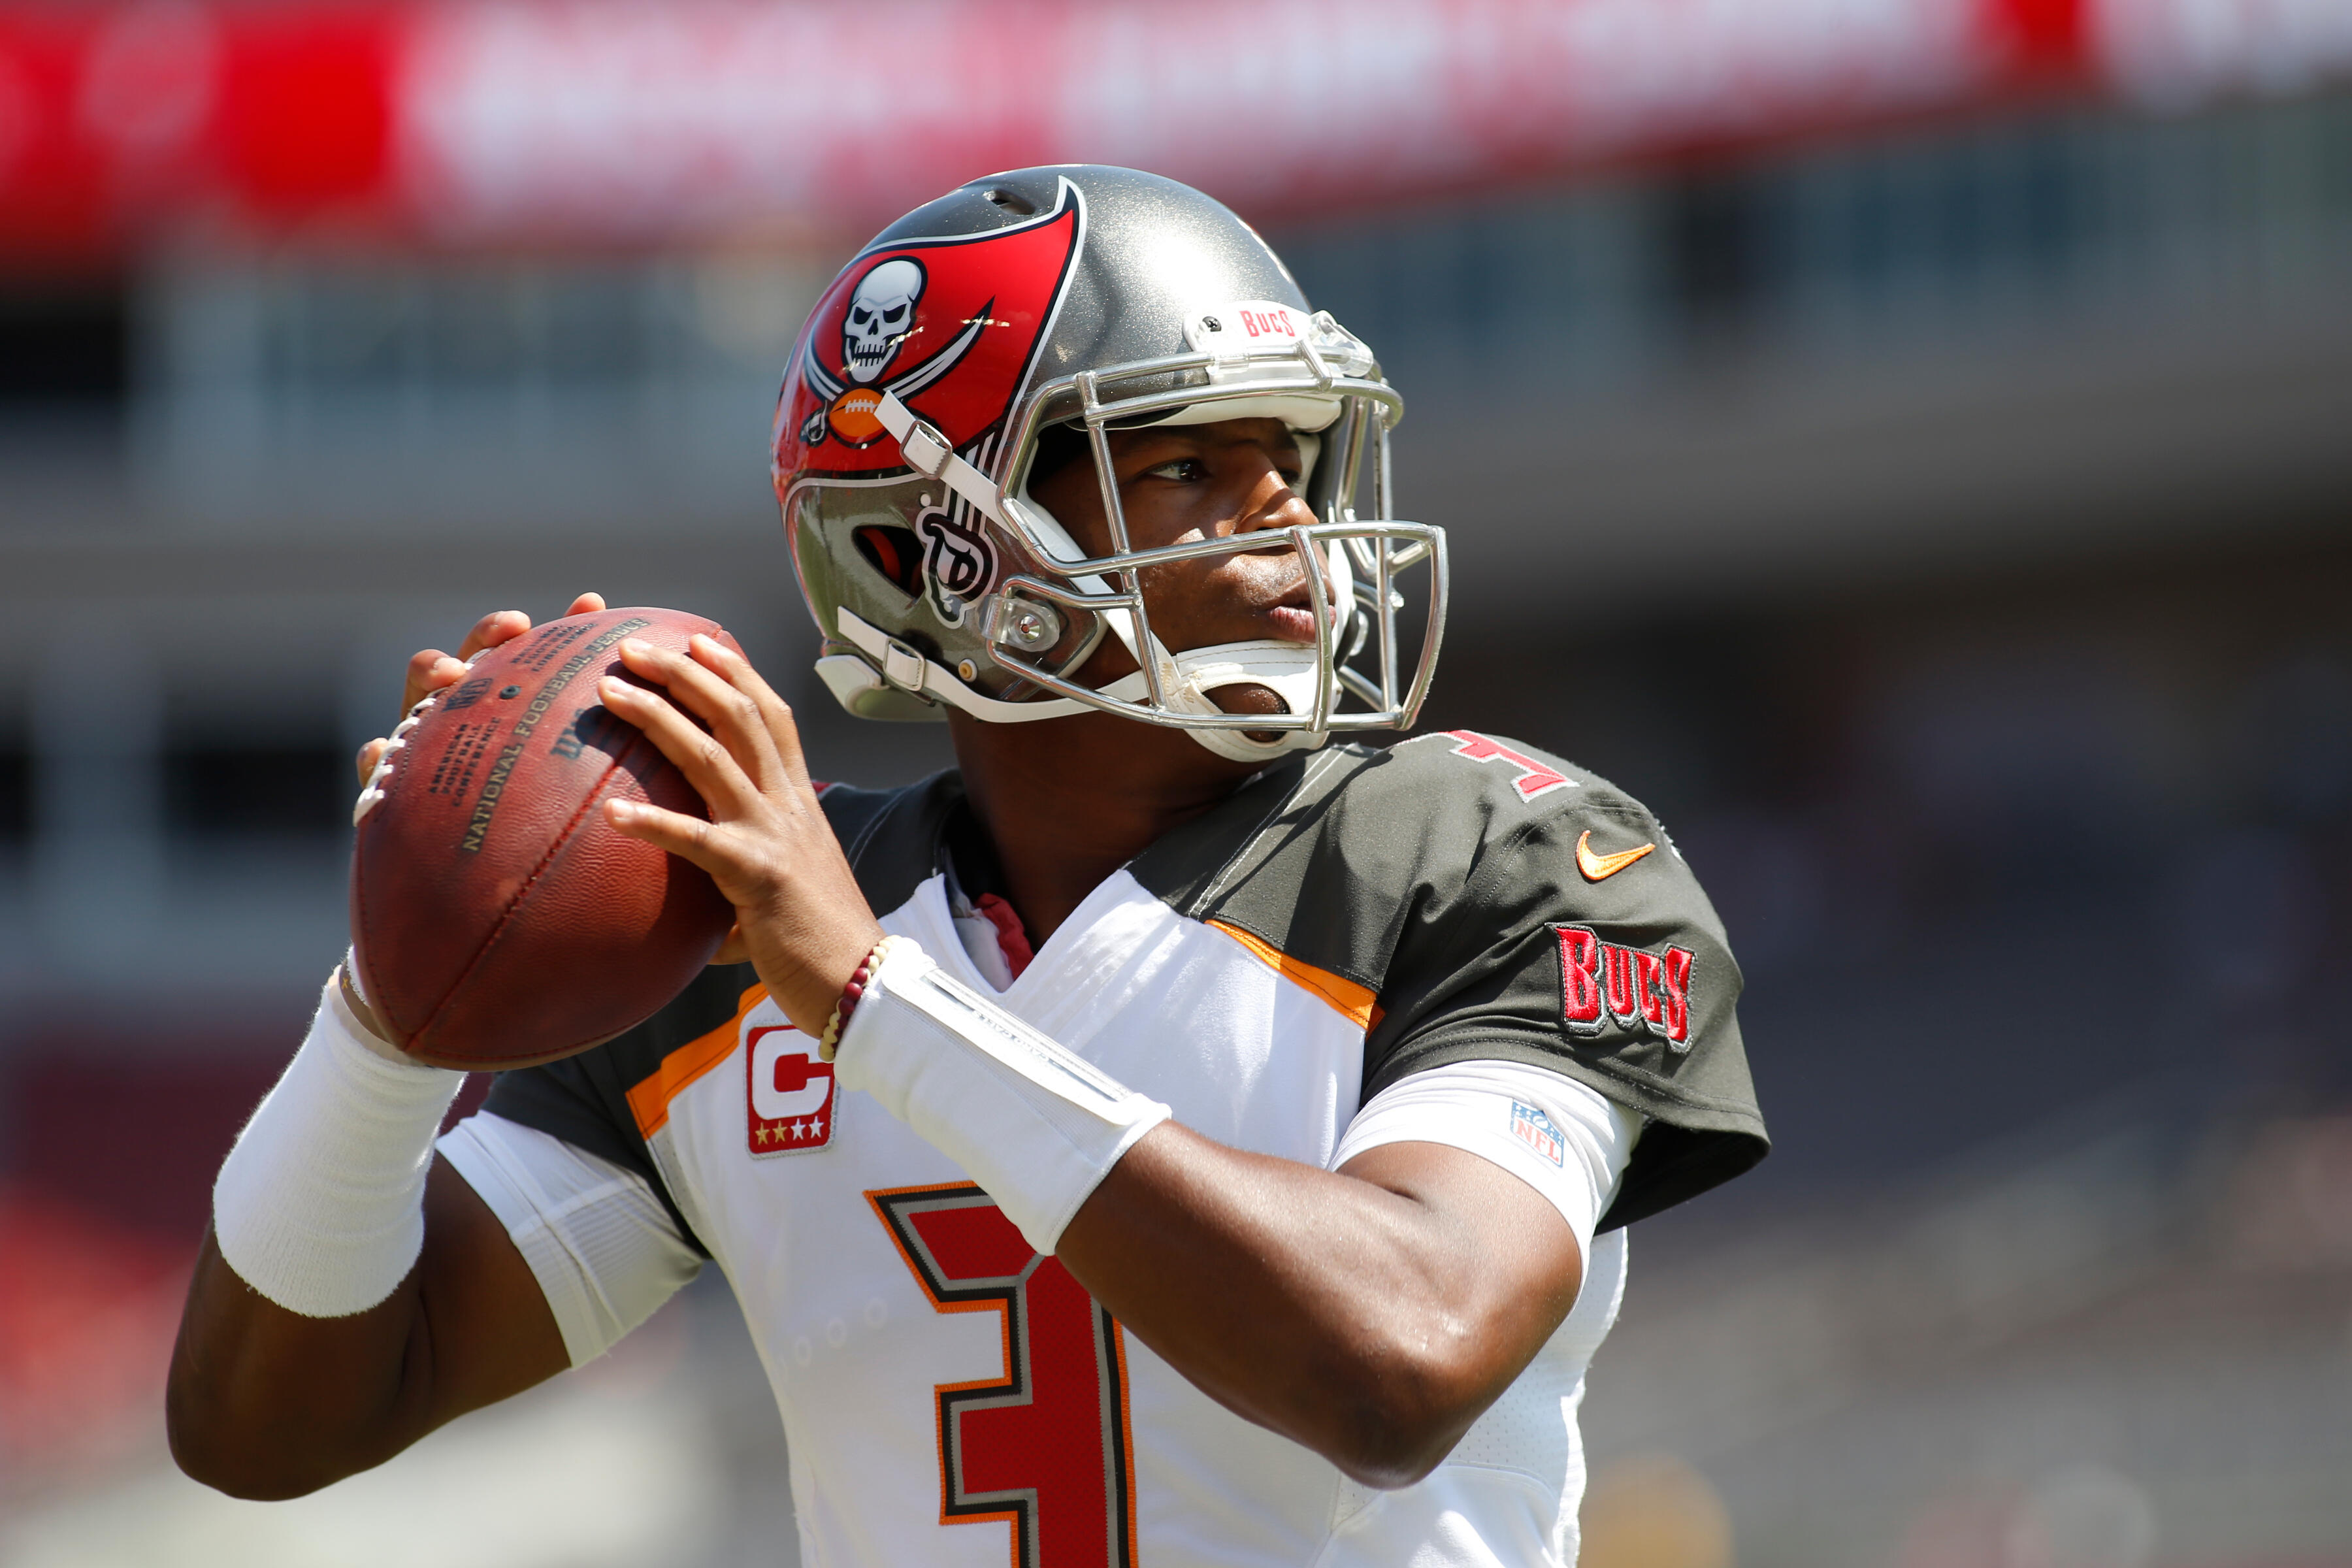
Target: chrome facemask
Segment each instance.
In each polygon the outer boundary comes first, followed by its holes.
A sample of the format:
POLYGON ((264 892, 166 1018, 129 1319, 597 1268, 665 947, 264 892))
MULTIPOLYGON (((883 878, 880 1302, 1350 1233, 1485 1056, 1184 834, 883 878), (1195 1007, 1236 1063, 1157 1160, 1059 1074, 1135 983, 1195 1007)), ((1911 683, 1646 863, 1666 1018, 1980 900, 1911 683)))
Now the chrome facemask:
POLYGON ((1219 755, 1256 761, 1321 744, 1330 733, 1411 727, 1427 694, 1444 628, 1449 578, 1443 530, 1391 518, 1389 433, 1403 408, 1365 345, 1320 311, 1295 333, 1244 333, 1233 317, 1249 302, 1199 313, 1186 325, 1191 352, 1044 381, 1013 409, 1001 483, 953 451, 943 436, 887 394, 876 413, 915 472, 940 483, 1020 542, 1025 561, 967 615, 992 661, 1049 699, 1013 702, 985 695, 917 649, 841 608, 839 636, 866 657, 821 659, 818 672, 852 710, 876 697, 874 671, 891 688, 997 722, 1033 721, 1092 709, 1186 731, 1219 755), (1267 531, 1138 552, 1131 544, 1108 441, 1115 428, 1273 416, 1320 439, 1315 473, 1301 479, 1321 521, 1282 530, 1303 571, 1318 635, 1314 645, 1252 641, 1171 653, 1152 633, 1141 574, 1162 563, 1268 549, 1267 531), (1027 471, 1042 429, 1066 420, 1086 430, 1114 549, 1086 558, 1058 521, 1026 495, 1027 471), (1072 679, 1106 634, 1119 637, 1139 669, 1097 691, 1072 679), (1405 668, 1400 575, 1425 566, 1428 599, 1417 655, 1405 668), (1284 700, 1288 712, 1233 714, 1218 710, 1209 693, 1236 683, 1265 685, 1284 700), (1076 625, 1087 628, 1073 652, 1044 663, 1076 625), (1370 470, 1370 516, 1355 508, 1359 477, 1370 470))

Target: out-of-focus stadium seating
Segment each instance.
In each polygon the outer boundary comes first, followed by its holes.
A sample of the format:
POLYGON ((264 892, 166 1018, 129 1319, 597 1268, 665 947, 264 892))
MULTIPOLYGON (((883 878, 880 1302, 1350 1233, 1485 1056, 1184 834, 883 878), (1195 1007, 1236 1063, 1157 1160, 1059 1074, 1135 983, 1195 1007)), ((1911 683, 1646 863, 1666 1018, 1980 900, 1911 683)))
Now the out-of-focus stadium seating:
POLYGON ((215 1500, 167 1470, 156 1403, 172 1321, 220 1152, 291 1045, 341 938, 350 752, 388 724, 404 656, 505 604, 550 615, 582 588, 716 615, 795 701, 820 773, 880 783, 948 762, 938 729, 852 724, 818 689, 761 455, 779 369, 805 307, 869 224, 986 165, 1077 155, 1160 165, 1237 203, 1405 390, 1398 468, 1408 512, 1454 531, 1458 609, 1428 719, 1524 735, 1621 782, 1657 806, 1717 899, 1748 975, 1743 1019, 1779 1151, 1751 1179, 1640 1228, 1624 1321, 1592 1377, 1591 1568, 2289 1568, 2352 1561, 2344 1397, 2352 1391, 2352 1074, 2342 1020, 2352 1008, 2352 23, 2332 1, 2034 0, 1733 6, 1376 4, 1328 36, 1320 5, 1024 7, 1080 58, 1045 109, 1015 92, 989 0, 943 0, 912 26, 884 100, 806 64, 847 22, 814 6, 0 6, 0 1563, 790 1562, 795 1550, 773 1414, 731 1305, 706 1280, 602 1368, 441 1434, 384 1471, 283 1509, 215 1500))

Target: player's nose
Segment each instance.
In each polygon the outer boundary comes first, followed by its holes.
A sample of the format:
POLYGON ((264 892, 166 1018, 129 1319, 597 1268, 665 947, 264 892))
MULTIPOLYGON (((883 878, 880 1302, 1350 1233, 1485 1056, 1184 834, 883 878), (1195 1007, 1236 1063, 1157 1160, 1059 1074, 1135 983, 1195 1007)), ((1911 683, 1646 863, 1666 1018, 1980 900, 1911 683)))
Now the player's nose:
POLYGON ((1301 493, 1292 485, 1269 455, 1258 450, 1250 458, 1245 503, 1236 531, 1258 531, 1312 524, 1317 519, 1301 493))

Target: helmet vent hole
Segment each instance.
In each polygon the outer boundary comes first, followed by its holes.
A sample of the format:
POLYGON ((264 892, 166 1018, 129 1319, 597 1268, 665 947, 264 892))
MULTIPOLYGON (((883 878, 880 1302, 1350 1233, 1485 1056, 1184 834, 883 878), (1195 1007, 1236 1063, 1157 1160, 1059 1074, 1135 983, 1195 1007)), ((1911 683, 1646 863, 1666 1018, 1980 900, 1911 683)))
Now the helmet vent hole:
POLYGON ((995 205, 1016 216, 1033 216, 1036 210, 1034 205, 1015 192, 1001 188, 989 188, 982 193, 984 199, 995 205))
POLYGON ((866 525, 854 530, 851 537, 859 554, 902 593, 911 597, 916 595, 921 555, 919 545, 912 530, 883 525, 866 525))

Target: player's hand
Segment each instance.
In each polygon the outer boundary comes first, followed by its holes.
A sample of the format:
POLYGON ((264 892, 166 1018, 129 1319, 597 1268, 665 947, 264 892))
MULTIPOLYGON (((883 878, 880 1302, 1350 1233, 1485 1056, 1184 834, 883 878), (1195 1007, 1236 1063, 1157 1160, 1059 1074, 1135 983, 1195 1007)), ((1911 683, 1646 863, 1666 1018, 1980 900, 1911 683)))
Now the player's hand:
POLYGON ((631 801, 607 801, 606 818, 615 829, 679 856, 707 871, 737 910, 738 927, 730 935, 792 1022, 806 1034, 821 1035, 852 973, 883 935, 811 787, 790 709, 744 658, 709 636, 697 635, 688 653, 663 650, 632 638, 617 648, 630 672, 667 690, 653 690, 608 676, 599 685, 607 709, 641 728, 703 796, 709 820, 631 801))
MULTIPOLYGON (((483 616, 467 634, 455 657, 437 649, 422 649, 409 659, 399 716, 404 718, 425 697, 456 683, 464 675, 467 661, 482 650, 500 645, 530 630, 533 623, 526 613, 517 610, 502 610, 483 616)), ((360 748, 355 759, 359 780, 365 784, 389 742, 385 737, 370 741, 360 748)), ((572 616, 601 611, 607 606, 601 594, 588 593, 578 595, 564 615, 572 616)))

